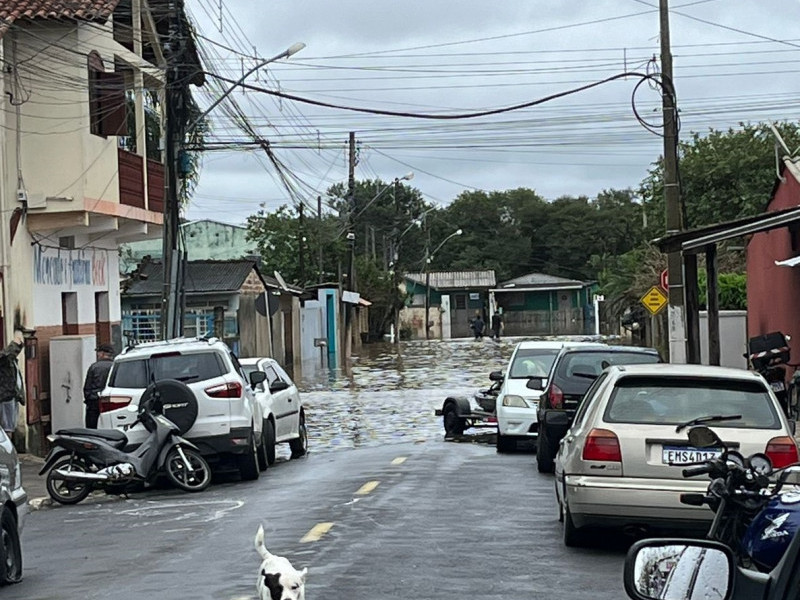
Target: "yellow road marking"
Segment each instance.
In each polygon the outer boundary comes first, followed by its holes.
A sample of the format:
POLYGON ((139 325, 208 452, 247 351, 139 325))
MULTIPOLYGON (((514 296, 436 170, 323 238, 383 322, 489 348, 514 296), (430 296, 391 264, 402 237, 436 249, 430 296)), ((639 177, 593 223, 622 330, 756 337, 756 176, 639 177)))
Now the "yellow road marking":
POLYGON ((332 528, 333 524, 332 522, 323 522, 316 524, 302 539, 301 537, 300 543, 314 542, 319 540, 332 528))
POLYGON ((378 486, 380 482, 374 480, 368 482, 363 485, 357 490, 356 495, 364 495, 368 494, 374 490, 378 486))
POLYGON ((391 462, 392 465, 398 465, 402 464, 406 461, 407 457, 402 456, 394 459, 391 462))

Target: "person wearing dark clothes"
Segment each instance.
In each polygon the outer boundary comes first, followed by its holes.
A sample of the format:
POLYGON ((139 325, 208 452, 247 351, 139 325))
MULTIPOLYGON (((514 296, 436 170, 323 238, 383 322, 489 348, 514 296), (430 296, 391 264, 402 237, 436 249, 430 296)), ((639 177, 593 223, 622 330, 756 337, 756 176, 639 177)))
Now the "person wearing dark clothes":
POLYGON ((479 313, 478 313, 474 319, 471 324, 471 328, 473 329, 476 340, 482 339, 484 332, 485 327, 485 323, 479 313))
POLYGON ((502 315, 498 312, 496 312, 492 315, 491 320, 492 338, 499 340, 502 327, 502 315))
POLYGON ((0 353, 0 424, 10 439, 16 427, 18 412, 18 404, 24 404, 24 392, 18 365, 17 358, 24 346, 24 338, 21 331, 15 331, 13 340, 0 353))
POLYGON ((98 422, 100 412, 99 407, 99 396, 101 391, 105 388, 109 372, 113 363, 114 348, 109 344, 102 344, 96 348, 97 361, 90 366, 87 372, 83 390, 84 396, 84 402, 86 406, 85 415, 85 422, 86 428, 96 429, 98 422))

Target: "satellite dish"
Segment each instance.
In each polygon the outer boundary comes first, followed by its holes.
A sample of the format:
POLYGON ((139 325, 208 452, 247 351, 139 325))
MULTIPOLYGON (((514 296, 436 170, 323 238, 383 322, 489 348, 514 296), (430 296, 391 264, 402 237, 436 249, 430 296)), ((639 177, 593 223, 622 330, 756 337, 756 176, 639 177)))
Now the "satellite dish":
POLYGON ((288 292, 289 290, 288 286, 283 278, 277 270, 275 270, 274 273, 275 279, 276 279, 283 290, 288 292))

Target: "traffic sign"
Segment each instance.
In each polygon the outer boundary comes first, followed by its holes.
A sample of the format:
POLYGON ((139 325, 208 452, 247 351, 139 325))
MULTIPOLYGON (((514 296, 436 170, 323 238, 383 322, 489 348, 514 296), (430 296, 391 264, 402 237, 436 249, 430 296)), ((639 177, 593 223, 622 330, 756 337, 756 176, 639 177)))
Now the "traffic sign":
POLYGON ((668 303, 668 299, 664 292, 657 286, 652 286, 644 296, 639 300, 652 315, 658 314, 664 307, 668 303))
POLYGON ((660 277, 660 284, 661 288, 665 291, 668 291, 669 288, 668 283, 668 271, 669 270, 665 269, 661 272, 660 277))

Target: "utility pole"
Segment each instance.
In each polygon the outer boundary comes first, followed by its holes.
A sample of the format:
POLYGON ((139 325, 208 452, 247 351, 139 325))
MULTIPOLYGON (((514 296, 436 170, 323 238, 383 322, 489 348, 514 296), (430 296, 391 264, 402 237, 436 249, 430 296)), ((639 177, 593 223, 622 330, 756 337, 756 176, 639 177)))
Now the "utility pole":
MULTIPOLYGON (((673 77, 672 60, 670 45, 669 18, 668 0, 659 0, 660 23, 661 66, 664 155, 664 192, 666 216, 666 234, 671 235, 683 230, 683 223, 678 175, 678 141, 676 95, 673 77)), ((682 255, 679 250, 668 253, 668 292, 669 300, 668 313, 669 361, 673 363, 687 363, 686 349, 687 345, 685 304, 684 299, 684 279, 682 255)))
POLYGON ((323 257, 322 234, 322 203, 321 196, 317 196, 317 221, 318 227, 317 229, 318 233, 317 237, 318 249, 318 260, 319 268, 318 283, 323 283, 323 257))
POLYGON ((181 81, 180 69, 185 41, 181 16, 183 12, 183 0, 174 0, 169 4, 170 16, 169 37, 166 49, 167 70, 166 74, 165 171, 165 194, 162 257, 164 277, 161 312, 161 339, 177 338, 180 328, 180 308, 179 293, 180 285, 179 268, 181 264, 179 246, 180 207, 178 189, 178 155, 176 151, 182 144, 185 103, 184 91, 186 84, 181 81))
MULTIPOLYGON (((356 156, 355 133, 350 131, 349 139, 348 184, 348 196, 347 200, 348 212, 348 231, 347 235, 348 247, 347 289, 352 292, 356 291, 354 256, 355 252, 355 225, 354 221, 355 211, 355 172, 356 156)), ((352 353, 353 321, 352 306, 348 303, 343 303, 345 307, 345 338, 343 359, 346 367, 352 353)))
POLYGON ((299 236, 299 261, 298 259, 300 286, 305 287, 305 271, 304 248, 304 205, 302 200, 298 206, 299 236))

